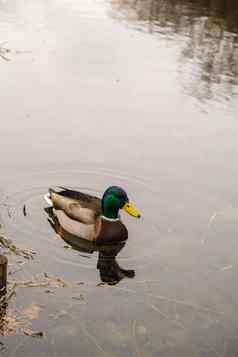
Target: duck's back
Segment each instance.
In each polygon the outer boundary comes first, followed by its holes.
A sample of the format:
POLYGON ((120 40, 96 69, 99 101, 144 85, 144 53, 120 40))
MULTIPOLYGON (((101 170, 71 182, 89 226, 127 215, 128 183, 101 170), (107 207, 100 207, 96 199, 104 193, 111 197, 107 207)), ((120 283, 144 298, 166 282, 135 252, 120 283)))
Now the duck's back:
POLYGON ((69 189, 62 187, 63 190, 59 192, 55 192, 54 190, 50 189, 50 193, 51 192, 55 193, 63 198, 71 200, 79 203, 81 207, 90 209, 90 210, 94 211, 96 216, 99 216, 101 213, 101 199, 97 197, 82 192, 69 189))

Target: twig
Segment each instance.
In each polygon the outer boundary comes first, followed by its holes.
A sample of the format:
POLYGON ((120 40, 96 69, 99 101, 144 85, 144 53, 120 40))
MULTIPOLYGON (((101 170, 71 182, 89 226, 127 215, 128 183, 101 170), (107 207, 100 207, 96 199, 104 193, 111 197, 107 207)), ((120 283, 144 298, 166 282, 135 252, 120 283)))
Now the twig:
POLYGON ((18 281, 14 281, 17 287, 22 287, 20 288, 29 287, 47 287, 51 285, 53 285, 57 287, 67 287, 70 285, 61 278, 57 277, 52 277, 45 273, 45 279, 41 280, 34 280, 18 281))
POLYGON ((50 282, 48 281, 35 281, 29 280, 27 281, 16 281, 15 283, 17 287, 46 287, 50 285, 50 282))

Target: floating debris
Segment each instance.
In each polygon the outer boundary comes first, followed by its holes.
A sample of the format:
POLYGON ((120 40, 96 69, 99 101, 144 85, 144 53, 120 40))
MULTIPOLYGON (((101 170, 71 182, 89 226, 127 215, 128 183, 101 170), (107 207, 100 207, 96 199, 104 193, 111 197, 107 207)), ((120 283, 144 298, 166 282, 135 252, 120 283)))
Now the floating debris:
POLYGON ((24 205, 23 208, 23 215, 26 216, 27 216, 26 207, 26 205, 24 205))
POLYGON ((51 276, 47 273, 44 273, 45 278, 48 279, 49 282, 53 285, 57 287, 68 287, 71 285, 63 279, 58 277, 51 276))
POLYGON ((47 273, 44 273, 44 279, 40 280, 36 280, 18 281, 14 281, 14 282, 16 286, 21 288, 40 287, 48 287, 50 286, 58 288, 59 287, 68 287, 70 286, 69 283, 68 283, 61 278, 48 275, 47 273))
POLYGON ((50 294, 54 294, 54 291, 48 289, 44 291, 46 292, 44 293, 50 294))
POLYGON ((38 332, 32 331, 29 327, 31 320, 35 320, 39 318, 39 315, 43 307, 35 304, 31 304, 27 307, 21 311, 17 310, 8 309, 8 305, 7 302, 10 300, 6 300, 4 304, 1 305, 0 314, 0 334, 4 336, 9 336, 15 335, 22 332, 25 334, 29 333, 30 336, 37 337, 44 337, 38 332), (24 332, 27 331, 27 333, 24 332))
POLYGON ((75 300, 80 301, 82 303, 86 303, 85 296, 84 298, 83 294, 78 295, 80 296, 72 296, 72 299, 75 300))
POLYGON ((44 333, 41 331, 32 331, 31 329, 27 328, 28 329, 23 329, 23 333, 28 336, 40 338, 43 338, 44 337, 44 333))
POLYGON ((14 253, 16 255, 24 257, 26 259, 33 259, 35 254, 37 253, 30 249, 22 249, 15 246, 10 239, 5 238, 4 236, 0 235, 0 245, 5 248, 9 250, 10 253, 14 253))
POLYGON ((231 265, 227 265, 229 266, 224 266, 221 270, 223 271, 230 270, 234 267, 231 265))
POLYGON ((0 44, 0 58, 4 60, 4 61, 8 61, 12 60, 8 57, 9 55, 10 54, 18 54, 31 53, 31 51, 19 50, 13 50, 7 47, 5 47, 5 46, 7 42, 3 42, 1 43, 0 44))
POLYGON ((16 286, 21 288, 26 287, 46 287, 50 285, 49 281, 39 281, 29 280, 27 281, 15 281, 16 286))
POLYGON ((12 245, 12 241, 9 239, 4 238, 1 234, 0 239, 0 244, 3 246, 1 247, 8 248, 12 245))
POLYGON ((10 53, 12 51, 8 48, 2 46, 7 42, 3 42, 5 43, 1 43, 0 46, 0 56, 3 60, 7 61, 11 61, 10 60, 6 55, 10 53))

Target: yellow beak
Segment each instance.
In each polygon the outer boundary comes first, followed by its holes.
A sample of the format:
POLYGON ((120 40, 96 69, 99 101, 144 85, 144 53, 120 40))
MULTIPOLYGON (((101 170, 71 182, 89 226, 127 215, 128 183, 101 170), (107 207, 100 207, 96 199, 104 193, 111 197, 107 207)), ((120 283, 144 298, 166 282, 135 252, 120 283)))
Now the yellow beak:
POLYGON ((123 210, 129 214, 134 217, 139 218, 141 217, 140 213, 138 212, 130 202, 127 202, 122 208, 123 210))

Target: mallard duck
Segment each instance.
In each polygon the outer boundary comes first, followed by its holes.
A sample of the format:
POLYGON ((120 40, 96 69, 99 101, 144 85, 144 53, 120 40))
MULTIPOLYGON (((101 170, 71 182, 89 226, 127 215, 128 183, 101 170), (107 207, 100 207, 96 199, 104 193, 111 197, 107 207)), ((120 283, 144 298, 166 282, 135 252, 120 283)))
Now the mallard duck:
POLYGON ((53 212, 59 223, 59 232, 62 236, 68 233, 73 236, 93 242, 97 244, 108 244, 125 241, 128 239, 128 232, 126 227, 121 220, 119 214, 119 210, 122 209, 132 216, 140 219, 140 214, 129 201, 127 194, 121 187, 115 186, 110 186, 104 193, 102 199, 82 192, 76 191, 62 187, 60 193, 50 188, 48 194, 45 195, 45 199, 52 208, 53 212))

